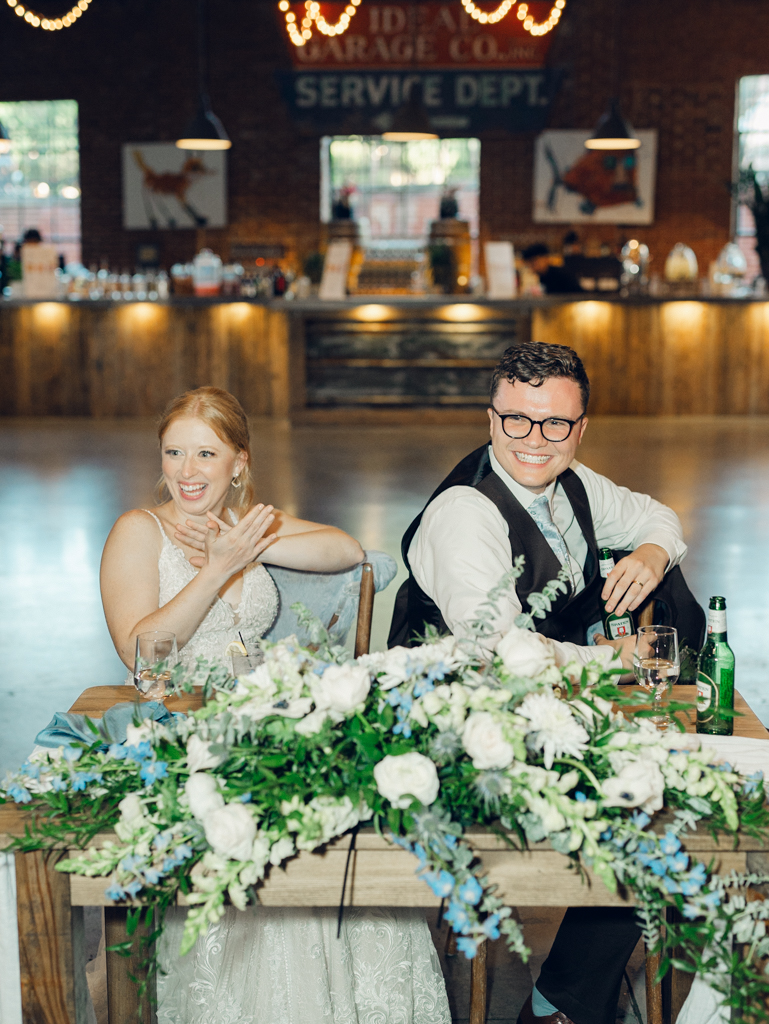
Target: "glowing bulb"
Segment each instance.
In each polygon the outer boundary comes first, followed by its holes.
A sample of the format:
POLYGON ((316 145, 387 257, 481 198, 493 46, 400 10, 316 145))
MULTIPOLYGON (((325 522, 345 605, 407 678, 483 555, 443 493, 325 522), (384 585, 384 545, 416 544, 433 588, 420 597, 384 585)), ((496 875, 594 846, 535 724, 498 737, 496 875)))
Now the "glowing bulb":
POLYGON ((286 21, 290 23, 293 23, 296 19, 296 15, 292 12, 291 12, 286 15, 286 21))
POLYGON ((15 12, 17 16, 23 16, 25 13, 25 9, 23 6, 19 5, 15 8, 15 12))
POLYGON ((280 0, 279 7, 280 10, 284 12, 288 10, 289 6, 288 0, 280 0))

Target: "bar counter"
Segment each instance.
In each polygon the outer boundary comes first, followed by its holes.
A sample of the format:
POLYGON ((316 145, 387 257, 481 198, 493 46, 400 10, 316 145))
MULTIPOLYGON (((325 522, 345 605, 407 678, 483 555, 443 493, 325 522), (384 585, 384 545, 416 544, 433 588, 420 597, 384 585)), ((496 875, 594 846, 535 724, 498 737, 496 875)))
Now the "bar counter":
POLYGON ((477 421, 486 403, 485 393, 490 370, 508 345, 528 339, 572 345, 583 358, 592 383, 591 413, 616 415, 769 414, 769 301, 754 299, 553 297, 498 301, 471 298, 356 296, 341 302, 210 300, 181 297, 163 303, 69 302, 11 300, 0 302, 0 416, 66 415, 100 417, 157 416, 171 395, 207 383, 232 390, 249 414, 306 422, 477 421))

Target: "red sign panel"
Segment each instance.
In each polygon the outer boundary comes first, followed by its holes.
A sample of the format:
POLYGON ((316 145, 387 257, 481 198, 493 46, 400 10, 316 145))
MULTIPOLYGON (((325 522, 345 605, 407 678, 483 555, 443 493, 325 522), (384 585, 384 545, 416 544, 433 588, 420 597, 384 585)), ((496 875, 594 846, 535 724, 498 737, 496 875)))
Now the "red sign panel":
MULTIPOLYGON (((370 3, 366 0, 359 7, 346 32, 339 36, 326 37, 313 26, 313 36, 304 46, 296 47, 286 39, 295 67, 350 69, 429 67, 449 69, 542 67, 545 63, 553 32, 536 38, 527 32, 516 15, 517 5, 498 23, 484 25, 470 17, 459 3, 389 4, 370 3)), ((549 0, 528 0, 528 12, 539 23, 547 20, 551 7, 549 0)), ((335 24, 346 7, 344 3, 322 3, 321 12, 328 23, 335 24)), ((306 13, 304 4, 294 4, 291 8, 300 24, 306 13)), ((493 3, 483 7, 490 13, 496 8, 493 3)))

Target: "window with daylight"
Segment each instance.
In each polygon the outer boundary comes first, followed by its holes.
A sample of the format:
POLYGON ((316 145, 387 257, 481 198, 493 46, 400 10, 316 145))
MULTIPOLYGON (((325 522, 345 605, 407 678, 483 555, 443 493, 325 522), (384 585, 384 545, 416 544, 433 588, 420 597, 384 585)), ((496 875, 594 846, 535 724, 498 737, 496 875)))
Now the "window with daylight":
MULTIPOLYGON (((769 183, 769 74, 741 77, 738 86, 737 132, 737 153, 738 171, 752 166, 760 182, 765 186, 769 183)), ((755 227, 752 214, 744 205, 738 204, 735 212, 736 240, 748 260, 749 277, 754 278, 761 272, 754 246, 755 227)))
POLYGON ((331 220, 333 204, 342 197, 348 198, 354 218, 358 221, 363 244, 409 242, 424 244, 428 236, 430 222, 438 218, 441 199, 448 191, 454 194, 458 204, 458 217, 469 222, 471 237, 478 238, 478 219, 480 140, 472 138, 443 139, 400 142, 387 141, 379 137, 337 136, 323 138, 321 145, 321 217, 323 221, 331 220))
POLYGON ((11 140, 10 152, 0 155, 0 232, 7 242, 16 242, 29 228, 39 229, 44 241, 56 243, 68 262, 80 262, 81 247, 78 126, 78 104, 71 100, 0 102, 0 119, 11 140))

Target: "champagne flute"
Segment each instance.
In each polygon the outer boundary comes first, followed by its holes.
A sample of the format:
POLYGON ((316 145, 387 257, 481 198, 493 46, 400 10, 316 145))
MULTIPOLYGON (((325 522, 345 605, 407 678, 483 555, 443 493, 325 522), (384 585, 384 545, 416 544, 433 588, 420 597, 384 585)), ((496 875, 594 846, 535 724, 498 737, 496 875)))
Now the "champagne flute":
POLYGON ((657 713, 651 719, 658 728, 665 730, 669 724, 669 717, 663 708, 663 698, 678 678, 680 670, 677 631, 674 627, 652 625, 639 627, 633 658, 634 675, 639 685, 654 694, 654 708, 657 713))
POLYGON ((134 685, 141 696, 146 699, 164 701, 167 695, 173 666, 178 662, 178 653, 175 633, 158 630, 137 634, 134 673, 134 685))

